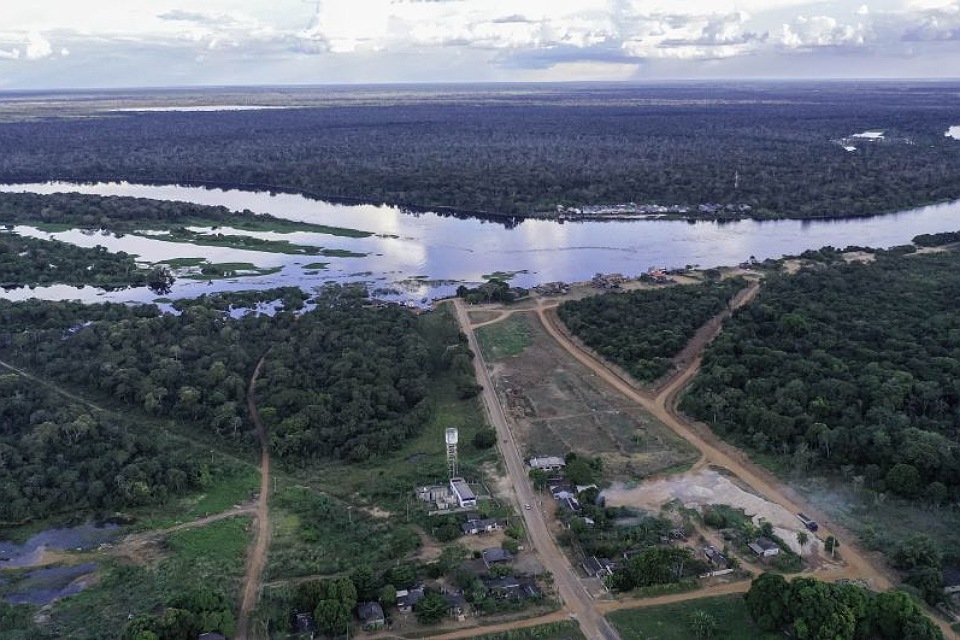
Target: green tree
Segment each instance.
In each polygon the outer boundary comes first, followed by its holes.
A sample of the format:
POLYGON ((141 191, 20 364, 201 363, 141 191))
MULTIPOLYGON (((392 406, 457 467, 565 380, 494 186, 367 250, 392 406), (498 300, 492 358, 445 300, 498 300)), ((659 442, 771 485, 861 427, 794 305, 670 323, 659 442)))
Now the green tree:
POLYGON ((434 624, 443 619, 447 611, 447 603, 442 594, 434 590, 430 590, 425 593, 423 598, 416 602, 413 608, 418 622, 422 624, 434 624))
POLYGON ((473 439, 474 445, 477 449, 488 449, 495 445, 497 441, 497 435, 495 430, 491 428, 485 428, 477 431, 473 439))
POLYGON ((703 610, 696 610, 690 615, 689 625, 691 630, 696 638, 712 638, 715 634, 718 627, 716 619, 710 614, 703 610))
POLYGON ((745 597, 747 609, 753 619, 761 629, 768 631, 775 631, 781 629, 792 617, 788 602, 790 591, 790 586, 781 574, 763 573, 752 581, 751 586, 745 597))

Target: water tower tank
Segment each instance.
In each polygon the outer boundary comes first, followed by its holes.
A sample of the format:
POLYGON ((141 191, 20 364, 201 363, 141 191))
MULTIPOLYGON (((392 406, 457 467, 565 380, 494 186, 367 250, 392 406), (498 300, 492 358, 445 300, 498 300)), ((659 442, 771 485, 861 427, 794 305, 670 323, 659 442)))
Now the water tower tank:
POLYGON ((446 428, 445 438, 446 444, 450 445, 454 445, 458 443, 458 428, 446 428))

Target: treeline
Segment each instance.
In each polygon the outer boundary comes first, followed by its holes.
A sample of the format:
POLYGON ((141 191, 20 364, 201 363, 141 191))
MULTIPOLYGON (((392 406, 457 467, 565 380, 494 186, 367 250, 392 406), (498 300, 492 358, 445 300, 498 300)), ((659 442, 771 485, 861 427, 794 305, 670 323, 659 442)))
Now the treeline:
POLYGON ((736 313, 705 353, 701 371, 682 400, 682 409, 709 423, 720 434, 756 452, 773 456, 795 470, 823 469, 839 471, 871 489, 941 504, 960 492, 960 458, 956 445, 960 430, 960 281, 956 277, 960 256, 953 253, 908 256, 897 251, 879 252, 874 264, 821 263, 794 275, 770 275, 754 302, 736 313))
MULTIPOLYGON (((89 305, 35 301, 14 304, 0 300, 0 353, 48 378, 110 396, 152 416, 177 419, 237 443, 255 443, 246 404, 247 383, 259 358, 267 354, 256 397, 276 455, 292 461, 331 458, 362 460, 392 450, 419 431, 431 411, 426 394, 431 376, 447 374, 466 379, 471 376, 470 352, 456 329, 425 332, 415 315, 396 305, 373 307, 359 294, 335 287, 320 295, 313 309, 299 316, 283 308, 272 316, 253 314, 234 317, 223 309, 230 294, 183 303, 179 315, 161 313, 156 306, 89 305)), ((259 293, 264 301, 285 297, 298 307, 303 302, 285 289, 259 293)), ((249 293, 238 298, 249 303, 249 293)))
POLYGON ((930 234, 923 234, 916 236, 912 239, 913 244, 923 247, 935 247, 960 242, 960 231, 955 232, 945 232, 930 234))
POLYGON ((672 365, 671 358, 679 353, 704 323, 727 307, 730 300, 746 284, 742 278, 732 278, 721 282, 601 295, 563 303, 558 309, 558 316, 576 336, 602 356, 622 367, 639 380, 652 381, 667 373, 672 365))
POLYGON ((142 431, 72 402, 17 374, 1 373, 0 381, 0 524, 10 525, 63 512, 88 511, 108 512, 123 508, 164 502, 168 498, 202 486, 204 469, 185 448, 157 435, 148 436, 142 431))
POLYGON ((132 256, 124 252, 110 253, 103 247, 84 248, 54 240, 43 240, 6 233, 0 235, 0 286, 7 287, 31 285, 64 284, 76 286, 92 285, 106 289, 130 286, 144 286, 150 278, 150 270, 138 267, 132 256))
POLYGON ((855 584, 828 583, 805 577, 794 578, 790 583, 780 574, 765 573, 754 579, 745 597, 747 609, 755 622, 765 631, 784 632, 799 639, 862 640, 943 640, 943 633, 925 614, 922 608, 905 593, 898 591, 873 593, 855 584))
POLYGON ((960 120, 960 109, 952 101, 955 85, 900 86, 860 84, 854 85, 774 85, 690 87, 554 87, 522 96, 477 95, 437 97, 433 91, 392 104, 373 103, 292 109, 207 113, 90 114, 86 117, 9 122, 0 126, 0 180, 13 182, 58 179, 181 182, 202 181, 238 185, 271 185, 327 196, 511 214, 553 209, 557 204, 574 205, 632 202, 671 204, 709 203, 750 205, 755 216, 820 217, 867 215, 960 197, 960 143, 943 136, 947 128, 960 120), (857 143, 858 151, 848 152, 835 141, 870 128, 885 130, 885 141, 857 143))
MULTIPOLYGON (((237 228, 256 228, 265 224, 270 230, 309 230, 321 226, 286 220, 263 214, 256 214, 248 210, 236 212, 222 206, 202 205, 178 201, 170 201, 122 196, 104 196, 75 193, 59 193, 45 194, 6 192, 0 191, 0 224, 54 224, 93 229, 105 229, 116 232, 127 232, 149 228, 195 225, 217 226, 226 225, 237 228)), ((370 235, 363 232, 352 232, 352 235, 370 235)))

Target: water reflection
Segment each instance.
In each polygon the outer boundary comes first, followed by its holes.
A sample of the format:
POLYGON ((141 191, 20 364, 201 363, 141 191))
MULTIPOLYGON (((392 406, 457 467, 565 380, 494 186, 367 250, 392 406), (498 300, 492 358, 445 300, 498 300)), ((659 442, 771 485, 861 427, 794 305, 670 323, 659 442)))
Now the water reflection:
MULTIPOLYGON (((483 275, 499 271, 520 272, 512 282, 525 287, 552 280, 586 280, 596 272, 619 272, 633 276, 654 266, 675 268, 695 263, 704 267, 735 264, 755 255, 760 260, 828 245, 888 247, 909 242, 913 235, 960 229, 960 203, 955 202, 869 218, 816 221, 734 221, 725 223, 666 220, 556 222, 544 220, 524 220, 513 228, 480 220, 425 213, 414 215, 390 206, 333 204, 297 195, 196 187, 141 185, 118 182, 93 184, 48 183, 0 186, 0 190, 45 193, 73 191, 101 195, 121 195, 223 206, 237 211, 248 210, 288 219, 362 230, 378 234, 363 239, 313 233, 251 233, 234 229, 217 230, 367 254, 362 258, 289 255, 214 247, 201 247, 165 242, 159 238, 86 236, 77 231, 47 235, 85 246, 103 245, 113 251, 122 250, 149 261, 201 255, 214 262, 249 262, 261 267, 283 267, 278 274, 212 283, 178 281, 171 296, 190 296, 213 290, 232 290, 296 284, 308 289, 332 281, 366 280, 380 286, 399 288, 401 282, 419 276, 434 281, 480 282, 483 275), (326 270, 303 269, 310 262, 328 262, 326 270)), ((447 284, 422 283, 396 297, 407 300, 444 295, 455 289, 447 284)), ((149 295, 128 291, 108 294, 110 300, 149 299, 149 295)), ((62 295, 62 290, 36 289, 36 295, 62 295)), ((75 298, 90 298, 81 291, 75 298)))

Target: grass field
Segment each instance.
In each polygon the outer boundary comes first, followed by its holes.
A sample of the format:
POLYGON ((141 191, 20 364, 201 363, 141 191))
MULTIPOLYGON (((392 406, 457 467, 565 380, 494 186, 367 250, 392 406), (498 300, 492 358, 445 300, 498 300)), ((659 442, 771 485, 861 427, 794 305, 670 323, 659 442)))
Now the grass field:
POLYGON ((551 623, 503 632, 475 636, 473 640, 586 640, 585 636, 581 633, 577 624, 571 621, 551 623))
POLYGON ((250 518, 238 517, 213 523, 201 528, 182 531, 169 536, 161 546, 161 558, 147 564, 133 564, 117 559, 108 560, 101 567, 99 581, 77 595, 59 602, 52 611, 47 630, 54 637, 70 638, 74 640, 100 640, 104 638, 118 638, 131 612, 142 613, 158 610, 170 596, 194 586, 205 585, 222 592, 232 600, 236 599, 244 568, 245 551, 250 541, 250 518))
MULTIPOLYGON (((686 466, 697 459, 696 450, 653 416, 606 385, 554 341, 535 318, 517 313, 507 321, 482 327, 478 332, 507 326, 507 322, 523 322, 527 345, 512 357, 500 359, 494 371, 494 378, 501 398, 518 427, 516 431, 523 453, 527 455, 562 455, 569 451, 602 459, 606 479, 627 481, 686 466)), ((495 334, 498 342, 509 344, 510 330, 495 334)))
POLYGON ((488 361, 493 361, 521 353, 524 349, 532 344, 531 329, 528 321, 522 314, 515 314, 500 322, 481 327, 476 330, 476 335, 484 358, 488 361))
POLYGON ((710 637, 714 640, 781 640, 781 634, 763 632, 756 627, 750 618, 741 595, 726 596, 700 599, 655 607, 616 611, 607 617, 620 633, 622 640, 690 640, 695 637, 689 621, 695 612, 703 611, 716 621, 716 632, 710 637))

